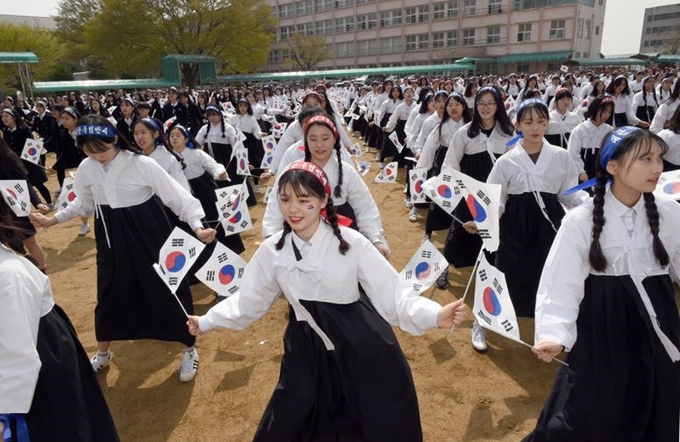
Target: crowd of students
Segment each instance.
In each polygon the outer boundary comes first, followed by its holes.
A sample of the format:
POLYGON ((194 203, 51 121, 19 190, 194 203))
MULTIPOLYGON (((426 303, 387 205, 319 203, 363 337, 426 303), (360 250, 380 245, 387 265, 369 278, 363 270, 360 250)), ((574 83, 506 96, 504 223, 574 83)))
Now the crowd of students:
MULTIPOLYGON (((79 235, 87 235, 93 214, 97 254, 97 305, 94 312, 98 352, 88 361, 65 314, 52 301, 48 279, 10 249, 0 249, 0 273, 12 291, 0 290, 5 309, 0 311, 0 343, 13 351, 0 361, 0 377, 7 373, 11 381, 0 385, 0 424, 16 432, 25 427, 34 440, 49 440, 50 432, 66 432, 71 440, 117 440, 116 430, 93 374, 110 365, 112 340, 157 339, 181 343, 180 381, 193 381, 199 368, 196 336, 218 327, 242 329, 265 314, 282 292, 291 305, 279 382, 256 433, 255 440, 423 440, 416 393, 410 371, 390 324, 413 334, 460 325, 468 313, 461 300, 442 306, 417 294, 394 270, 379 208, 354 163, 353 135, 359 138, 381 168, 389 157, 401 167, 426 169, 431 177, 450 167, 476 180, 501 186, 499 248, 486 256, 505 276, 516 315, 535 318, 535 354, 547 363, 564 351, 568 354, 535 429, 525 440, 665 441, 677 438, 680 425, 680 323, 670 275, 680 263, 679 204, 652 195, 661 172, 680 168, 680 86, 673 71, 598 72, 443 78, 415 78, 339 86, 226 88, 211 92, 176 90, 76 95, 39 100, 30 108, 8 96, 2 110, 0 179, 25 179, 32 192, 31 224, 46 228, 80 216, 79 235), (260 180, 275 177, 263 219, 263 241, 246 268, 238 293, 217 303, 205 316, 194 316, 191 289, 185 280, 177 291, 178 304, 152 269, 157 253, 175 225, 211 245, 218 241, 239 255, 246 249, 239 235, 226 235, 221 225, 214 229, 216 188, 245 182, 250 191, 249 205, 257 204, 260 180), (75 199, 57 213, 47 183, 45 156, 38 165, 19 159, 26 138, 41 137, 61 187, 69 170, 75 171, 75 199), (55 369, 48 353, 68 346, 68 365, 77 394, 49 383, 55 369), (262 169, 263 135, 279 134, 271 166, 262 169), (52 413, 54 395, 73 396, 73 409, 52 413), (249 176, 238 174, 234 152, 248 150, 249 176), (46 327, 56 327, 65 338, 57 342, 46 327), (405 149, 398 151, 392 132, 405 149)), ((472 213, 463 201, 450 215, 434 204, 413 202, 407 179, 403 199, 414 224, 426 210, 423 237, 446 230, 444 257, 456 268, 473 267, 483 247, 472 213)), ((0 242, 29 258, 45 273, 50 268, 32 225, 11 213, 3 200, 0 204, 0 242)), ((487 349, 485 330, 475 320, 470 331, 471 346, 480 352, 487 349)), ((435 282, 441 290, 449 287, 447 268, 435 282)))

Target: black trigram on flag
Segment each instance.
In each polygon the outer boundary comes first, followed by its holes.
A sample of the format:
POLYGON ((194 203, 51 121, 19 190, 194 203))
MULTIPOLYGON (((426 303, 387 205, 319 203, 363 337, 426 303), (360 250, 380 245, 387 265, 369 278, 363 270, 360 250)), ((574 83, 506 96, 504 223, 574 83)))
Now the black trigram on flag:
POLYGON ((416 283, 413 284, 413 289, 416 291, 420 291, 422 287, 422 284, 416 283))
POLYGON ((427 259, 431 258, 431 251, 425 250, 423 250, 421 254, 422 259, 423 258, 427 258, 427 259))
POLYGON ((494 278, 493 285, 496 289, 498 293, 498 294, 502 294, 503 290, 504 290, 503 286, 498 282, 498 280, 494 278))
POLYGON ((72 191, 73 186, 72 182, 71 184, 67 184, 66 187, 66 189, 70 191, 71 189, 72 191))
POLYGON ((514 327, 507 319, 502 322, 501 323, 501 324, 504 328, 506 332, 510 332, 514 327))
POLYGON ((178 285, 178 281, 179 282, 177 277, 171 277, 168 279, 168 283, 170 286, 174 286, 178 285))
POLYGON ((487 279, 487 275, 485 269, 480 269, 478 273, 479 276, 481 281, 485 281, 487 279))
POLYGON ((196 254, 196 250, 195 247, 193 247, 189 249, 189 256, 190 258, 194 258, 196 254))
POLYGON ((184 239, 183 238, 180 238, 176 239, 172 239, 171 244, 172 247, 183 247, 184 243, 184 239))
POLYGON ((227 191, 223 191, 219 194, 219 198, 223 198, 228 195, 228 192, 227 191))
POLYGON ((440 264, 439 262, 435 262, 433 266, 433 269, 435 273, 438 273, 440 270, 440 264))
POLYGON ((239 287, 234 285, 228 289, 228 292, 233 295, 235 293, 239 290, 239 287))
POLYGON ((227 204, 223 204, 220 208, 219 210, 222 212, 223 212, 225 219, 226 217, 228 206, 227 204))
POLYGON ((28 206, 26 202, 22 201, 20 201, 19 204, 21 208, 25 211, 29 211, 27 209, 27 205, 28 206))
POLYGON ((215 271, 213 270, 208 270, 206 273, 206 277, 205 277, 207 281, 211 281, 211 282, 215 280, 215 271))
POLYGON ((457 179, 456 181, 455 179, 456 184, 462 189, 465 189, 466 187, 462 180, 457 179))
POLYGON ((243 228, 246 228, 248 226, 248 222, 249 221, 245 220, 239 225, 243 228))
POLYGON ((235 231, 235 227, 232 225, 228 225, 226 228, 226 230, 230 232, 234 232, 235 231))
POLYGON ((17 192, 22 193, 24 192, 24 189, 21 183, 17 183, 14 187, 14 188, 17 192))
POLYGON ((443 174, 442 177, 442 181, 449 183, 451 182, 452 178, 452 176, 445 174, 443 174))
POLYGON ((405 279, 408 280, 412 279, 413 275, 413 271, 411 270, 407 270, 405 273, 405 279))
POLYGON ((477 192, 477 196, 487 205, 488 205, 492 202, 491 201, 482 190, 480 190, 477 192))
POLYGON ((10 206, 14 206, 16 203, 16 201, 10 195, 6 200, 10 206))
POLYGON ((219 263, 223 263, 223 262, 227 261, 228 257, 229 256, 225 253, 221 253, 217 258, 219 263))
POLYGON ((453 189, 454 196, 455 195, 460 195, 461 193, 461 188, 457 186, 456 185, 453 189))
POLYGON ((451 204, 450 201, 446 200, 443 200, 442 202, 442 206, 448 208, 452 205, 451 204))
POLYGON ((478 233, 481 238, 484 239, 491 239, 491 235, 489 233, 488 229, 478 229, 478 233))
POLYGON ((245 268, 241 267, 240 269, 239 267, 238 274, 238 278, 242 278, 245 268))

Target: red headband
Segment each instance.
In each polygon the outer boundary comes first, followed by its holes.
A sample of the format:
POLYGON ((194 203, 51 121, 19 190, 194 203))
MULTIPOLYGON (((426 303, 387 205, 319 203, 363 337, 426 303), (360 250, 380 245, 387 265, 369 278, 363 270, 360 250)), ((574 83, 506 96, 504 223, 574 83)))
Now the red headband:
POLYGON ((305 125, 303 129, 305 136, 310 126, 315 123, 321 123, 329 127, 334 135, 335 138, 338 138, 338 132, 336 127, 332 120, 327 117, 323 115, 317 115, 310 118, 305 125))

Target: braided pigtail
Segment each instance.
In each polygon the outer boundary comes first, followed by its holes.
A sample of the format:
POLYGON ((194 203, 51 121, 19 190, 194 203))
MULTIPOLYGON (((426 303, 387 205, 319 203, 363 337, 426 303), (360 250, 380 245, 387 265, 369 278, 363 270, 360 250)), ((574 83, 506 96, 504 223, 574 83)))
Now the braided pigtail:
POLYGON ((291 227, 287 221, 283 221, 283 231, 282 235, 280 239, 276 244, 275 246, 276 250, 280 250, 283 248, 287 234, 291 232, 292 228, 291 227))
POLYGON ((222 138, 226 138, 226 130, 224 118, 221 118, 221 124, 222 134, 222 138))
POLYGON ((592 268, 597 271, 604 271, 606 267, 607 262, 602 250, 599 240, 602 231, 606 221, 604 215, 604 198, 606 190, 607 174, 604 170, 598 167, 597 174, 597 182, 594 190, 593 205, 594 203, 592 219, 593 220, 592 237, 589 253, 589 261, 592 268))
POLYGON ((667 252, 659 236, 659 215, 654 195, 651 193, 644 193, 645 208, 651 232, 653 236, 653 250, 656 258, 660 265, 667 266, 670 260, 667 252))
POLYGON ((327 221, 331 226, 334 234, 338 239, 340 243, 339 250, 342 255, 346 254, 350 247, 349 243, 343 238, 339 228, 337 215, 334 207, 329 197, 329 199, 326 207, 327 221))
POLYGON ((338 183, 334 189, 334 196, 338 198, 341 197, 341 193, 343 180, 343 165, 341 155, 340 147, 341 146, 337 145, 335 150, 336 150, 338 165, 338 183))

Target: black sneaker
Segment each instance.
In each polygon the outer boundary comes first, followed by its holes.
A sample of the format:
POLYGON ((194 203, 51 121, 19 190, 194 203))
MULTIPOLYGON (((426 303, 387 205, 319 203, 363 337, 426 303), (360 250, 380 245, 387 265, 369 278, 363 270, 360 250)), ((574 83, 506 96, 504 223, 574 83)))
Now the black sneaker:
POLYGON ((443 290, 447 289, 450 285, 448 279, 448 269, 445 269, 439 276, 435 282, 436 287, 443 290))

